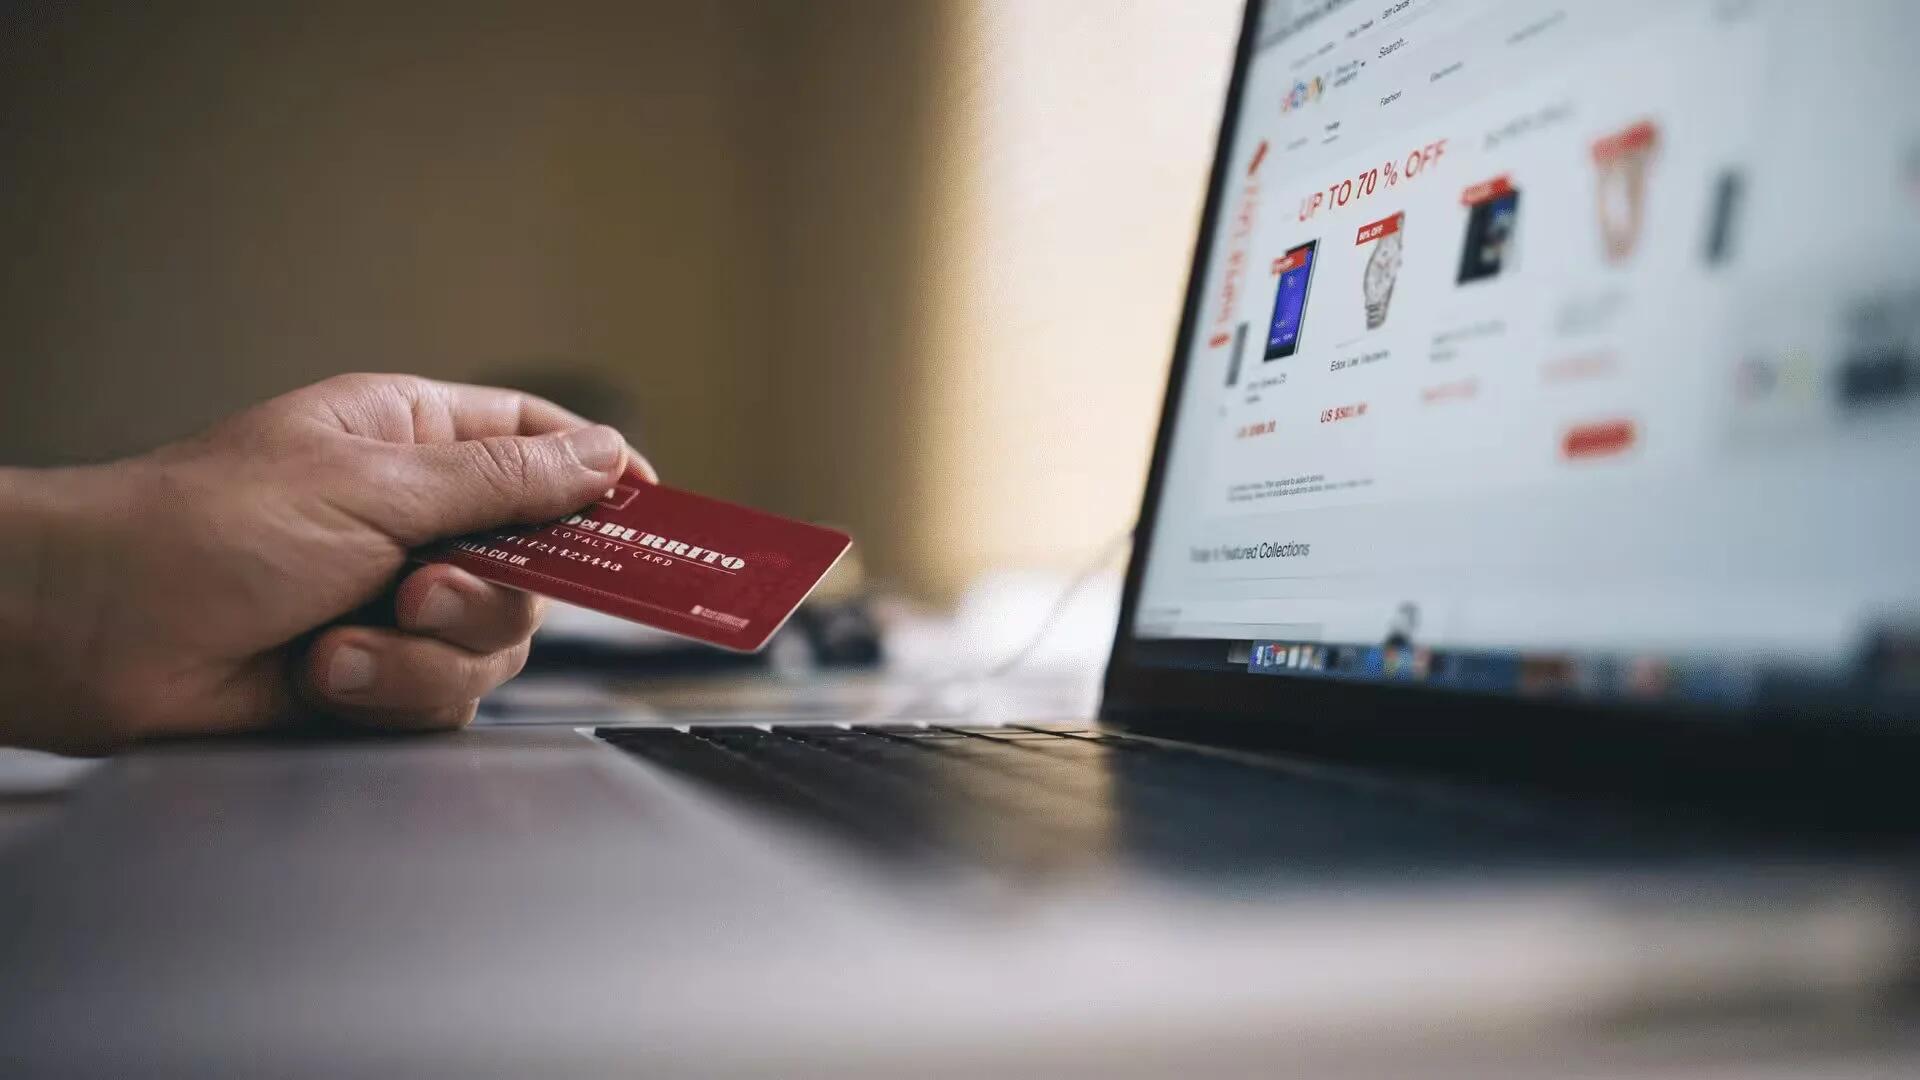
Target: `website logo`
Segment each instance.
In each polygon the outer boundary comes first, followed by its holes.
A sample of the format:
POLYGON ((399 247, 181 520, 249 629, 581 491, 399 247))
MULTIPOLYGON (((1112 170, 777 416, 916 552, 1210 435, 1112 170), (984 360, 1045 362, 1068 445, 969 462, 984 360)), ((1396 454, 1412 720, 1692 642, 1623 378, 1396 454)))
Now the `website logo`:
POLYGON ((1281 114, 1290 113, 1320 99, 1325 91, 1325 82, 1322 77, 1316 76, 1309 79, 1296 81, 1291 89, 1283 98, 1281 104, 1281 114))

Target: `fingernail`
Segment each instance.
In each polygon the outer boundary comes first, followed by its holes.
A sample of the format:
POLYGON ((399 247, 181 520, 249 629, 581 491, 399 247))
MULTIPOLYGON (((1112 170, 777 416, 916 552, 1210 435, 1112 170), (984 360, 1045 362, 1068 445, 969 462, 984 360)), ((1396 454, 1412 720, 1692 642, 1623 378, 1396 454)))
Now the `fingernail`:
POLYGON ((587 468, 602 471, 611 469, 620 462, 625 449, 624 438, 613 428, 605 426, 593 426, 569 433, 566 437, 575 457, 587 468))
POLYGON ((421 629, 434 630, 446 629, 456 624, 460 619, 465 601, 450 585, 436 584, 430 588, 417 613, 415 622, 421 629))
POLYGON ((330 693, 339 694, 353 693, 364 689, 371 685, 374 675, 374 660, 370 652, 359 647, 347 646, 337 650, 329 665, 327 681, 327 687, 330 693))

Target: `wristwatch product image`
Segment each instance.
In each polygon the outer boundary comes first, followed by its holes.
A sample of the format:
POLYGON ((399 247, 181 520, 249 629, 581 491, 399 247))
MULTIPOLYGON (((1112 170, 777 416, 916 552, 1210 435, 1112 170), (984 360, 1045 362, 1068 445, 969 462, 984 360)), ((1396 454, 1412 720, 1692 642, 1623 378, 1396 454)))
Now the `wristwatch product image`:
POLYGON ((1605 255, 1609 262, 1622 263, 1636 251, 1644 223, 1647 192, 1647 175, 1658 144, 1658 130, 1651 121, 1642 121, 1595 142, 1593 156, 1597 171, 1596 210, 1605 255))
POLYGON ((1395 228, 1374 241, 1374 247, 1367 261, 1363 278, 1363 295, 1367 330, 1376 329, 1383 325, 1387 315, 1388 307, 1402 262, 1404 213, 1395 220, 1395 228))

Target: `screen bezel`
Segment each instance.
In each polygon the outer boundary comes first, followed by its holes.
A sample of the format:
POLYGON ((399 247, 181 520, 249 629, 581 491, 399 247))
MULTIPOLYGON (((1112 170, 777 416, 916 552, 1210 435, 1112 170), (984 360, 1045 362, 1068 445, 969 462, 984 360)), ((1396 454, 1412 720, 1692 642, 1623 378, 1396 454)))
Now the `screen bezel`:
POLYGON ((1208 262, 1216 237, 1248 70, 1258 42, 1258 0, 1245 6, 1178 329, 1101 697, 1101 723, 1154 735, 1235 745, 1296 748, 1341 757, 1406 760, 1409 764, 1497 768, 1502 759, 1532 772, 1554 757, 1576 772, 1615 775, 1657 759, 1677 768, 1768 756, 1793 765, 1812 743, 1829 752, 1856 736, 1883 750, 1888 734, 1912 750, 1913 718, 1851 702, 1827 708, 1802 703, 1769 705, 1737 712, 1672 703, 1580 702, 1333 680, 1277 677, 1150 666, 1135 661, 1133 628, 1148 554, 1151 549, 1181 394, 1189 375, 1208 262))

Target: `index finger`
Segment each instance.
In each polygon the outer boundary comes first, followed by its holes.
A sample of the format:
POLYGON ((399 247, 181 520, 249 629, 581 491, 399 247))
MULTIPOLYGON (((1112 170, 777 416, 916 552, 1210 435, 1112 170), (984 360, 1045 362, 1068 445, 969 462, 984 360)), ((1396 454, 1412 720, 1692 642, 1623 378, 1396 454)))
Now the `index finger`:
MULTIPOLYGON (((578 429, 595 423, 542 397, 521 391, 482 385, 424 380, 444 412, 445 429, 451 440, 462 441, 501 436, 535 436, 578 429)), ((628 460, 649 482, 658 482, 658 475, 649 462, 629 445, 628 460)), ((416 401, 416 414, 426 402, 416 401)))
POLYGON ((526 392, 490 386, 428 380, 428 384, 444 408, 452 440, 462 441, 501 436, 536 436, 588 426, 593 422, 548 400, 526 392))

